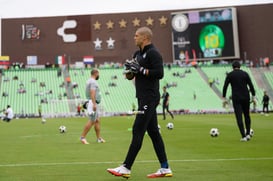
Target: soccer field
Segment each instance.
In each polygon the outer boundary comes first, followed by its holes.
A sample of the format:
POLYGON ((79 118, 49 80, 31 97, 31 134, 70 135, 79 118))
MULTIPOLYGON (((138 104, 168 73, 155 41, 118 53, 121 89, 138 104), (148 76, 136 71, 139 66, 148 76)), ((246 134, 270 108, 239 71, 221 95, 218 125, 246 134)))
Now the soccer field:
MULTIPOLYGON (((124 116, 122 117, 107 117, 101 118, 102 122, 102 135, 106 142, 102 144, 96 143, 95 134, 93 128, 89 133, 87 138, 90 143, 89 145, 84 145, 80 143, 79 138, 84 125, 86 122, 86 118, 69 118, 47 119, 46 123, 42 124, 40 119, 23 119, 13 120, 9 123, 0 121, 0 180, 9 181, 32 181, 49 180, 82 181, 86 180, 101 181, 107 181, 124 180, 124 178, 115 177, 106 172, 106 168, 119 166, 125 158, 131 139, 131 133, 130 129, 134 120, 134 116, 124 116), (58 127, 64 124, 67 128, 67 132, 63 134, 59 133, 58 127)), ((266 116, 258 114, 252 114, 252 127, 254 131, 254 135, 250 142, 240 142, 240 135, 233 114, 224 114, 222 115, 186 115, 176 116, 174 122, 174 129, 169 131, 166 127, 167 121, 163 121, 161 116, 159 116, 159 123, 161 126, 161 133, 164 139, 169 162, 174 174, 173 178, 161 178, 164 180, 181 181, 185 180, 190 181, 200 180, 219 181, 243 180, 248 181, 258 180, 266 181, 273 180, 273 115, 266 116), (220 136, 216 138, 210 137, 209 132, 212 127, 218 128, 220 132, 220 136)), ((143 145, 133 166, 130 180, 140 181, 147 180, 146 175, 155 171, 160 167, 158 162, 148 135, 146 135, 144 139, 143 145)))

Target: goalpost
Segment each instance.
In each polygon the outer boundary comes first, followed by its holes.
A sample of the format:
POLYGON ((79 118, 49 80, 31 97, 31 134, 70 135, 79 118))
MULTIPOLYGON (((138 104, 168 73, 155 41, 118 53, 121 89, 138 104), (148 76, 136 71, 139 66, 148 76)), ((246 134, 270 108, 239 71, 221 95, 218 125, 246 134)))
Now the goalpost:
MULTIPOLYGON (((43 116, 48 117, 54 118, 55 117, 73 117, 78 116, 77 108, 80 103, 81 107, 86 101, 86 99, 63 99, 61 100, 57 99, 53 100, 50 100, 48 103, 48 109, 43 111, 43 116)), ((103 106, 101 103, 99 106, 99 112, 100 116, 104 116, 104 111, 103 106)), ((81 116, 86 116, 86 111, 83 109, 82 108, 81 116)))
POLYGON ((81 105, 83 104, 85 100, 81 99, 66 99, 58 100, 60 99, 56 99, 54 100, 50 100, 48 103, 48 110, 45 110, 44 112, 47 117, 67 117, 76 116, 77 112, 77 107, 80 103, 81 105))

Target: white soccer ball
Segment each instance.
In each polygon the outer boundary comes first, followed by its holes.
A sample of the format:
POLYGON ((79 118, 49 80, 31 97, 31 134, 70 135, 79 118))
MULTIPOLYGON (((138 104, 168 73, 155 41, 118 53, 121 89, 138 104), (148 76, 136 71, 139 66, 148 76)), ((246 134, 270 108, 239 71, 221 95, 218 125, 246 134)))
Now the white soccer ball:
POLYGON ((172 130, 174 128, 174 124, 170 122, 166 125, 167 129, 172 130))
POLYGON ((215 137, 219 136, 220 132, 219 132, 218 128, 211 128, 210 133, 211 137, 215 137))
POLYGON ((46 119, 44 118, 43 117, 41 123, 44 124, 46 123, 46 119))
MULTIPOLYGON (((250 129, 250 136, 253 137, 254 135, 254 130, 252 129, 250 129)), ((246 130, 245 128, 245 132, 246 134, 246 130)))
POLYGON ((65 126, 63 125, 59 127, 59 132, 61 133, 65 133, 67 130, 65 126))

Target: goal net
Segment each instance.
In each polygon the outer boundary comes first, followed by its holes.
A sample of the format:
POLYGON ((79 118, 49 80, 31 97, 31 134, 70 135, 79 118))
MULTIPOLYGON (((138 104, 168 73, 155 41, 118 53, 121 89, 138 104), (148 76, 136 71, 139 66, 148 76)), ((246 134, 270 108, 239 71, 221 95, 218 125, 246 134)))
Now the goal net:
MULTIPOLYGON (((48 107, 47 109, 43 111, 43 116, 48 117, 67 117, 82 116, 86 116, 86 112, 82 107, 82 105, 88 100, 84 99, 65 99, 61 100, 50 100, 48 103, 48 107), (77 109, 80 104, 81 107, 81 111, 79 115, 78 110, 79 109, 77 109)), ((104 110, 103 112, 103 107, 101 104, 99 107, 99 112, 100 116, 103 116, 104 110)))

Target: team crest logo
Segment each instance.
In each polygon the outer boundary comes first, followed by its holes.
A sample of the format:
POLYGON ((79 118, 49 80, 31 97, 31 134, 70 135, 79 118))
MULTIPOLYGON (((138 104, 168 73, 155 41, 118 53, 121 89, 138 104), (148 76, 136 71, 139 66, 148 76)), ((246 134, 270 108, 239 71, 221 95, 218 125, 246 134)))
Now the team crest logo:
POLYGON ((57 29, 57 34, 62 37, 64 42, 69 43, 78 41, 77 40, 77 35, 75 34, 69 33, 71 34, 66 33, 66 30, 73 29, 75 29, 77 26, 77 21, 73 20, 66 20, 63 22, 63 26, 57 29))

